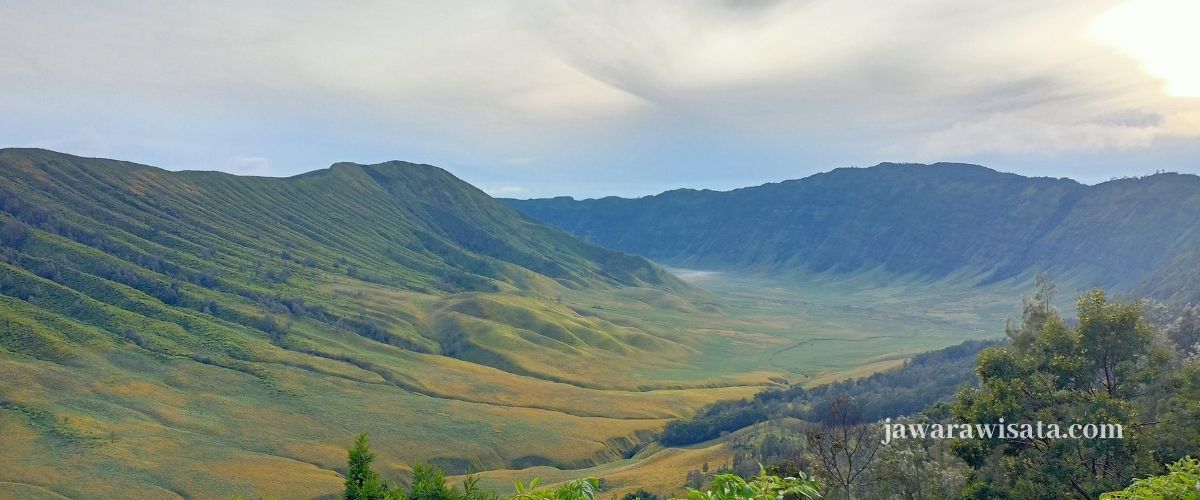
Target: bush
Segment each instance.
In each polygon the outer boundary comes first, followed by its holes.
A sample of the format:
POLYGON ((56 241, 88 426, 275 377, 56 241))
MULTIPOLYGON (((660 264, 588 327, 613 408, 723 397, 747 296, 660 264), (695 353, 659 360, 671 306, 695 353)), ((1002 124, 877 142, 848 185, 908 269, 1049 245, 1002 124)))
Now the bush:
POLYGON ((659 500, 658 496, 643 489, 639 489, 634 492, 629 493, 624 496, 622 500, 659 500))
POLYGON ((1120 491, 1105 493, 1101 495, 1101 500, 1116 500, 1121 499, 1136 500, 1167 499, 1200 499, 1200 460, 1187 457, 1167 466, 1168 474, 1137 479, 1128 487, 1120 491))
POLYGON ((529 484, 525 485, 518 481, 515 485, 516 493, 510 500, 595 500, 595 494, 599 487, 599 480, 595 478, 585 478, 564 483, 554 488, 536 488, 540 481, 538 478, 534 478, 529 484))
POLYGON ((821 483, 802 474, 795 477, 781 477, 769 475, 761 468, 759 475, 748 481, 735 474, 721 474, 714 476, 711 488, 707 491, 689 489, 688 500, 753 500, 810 499, 820 498, 821 483))

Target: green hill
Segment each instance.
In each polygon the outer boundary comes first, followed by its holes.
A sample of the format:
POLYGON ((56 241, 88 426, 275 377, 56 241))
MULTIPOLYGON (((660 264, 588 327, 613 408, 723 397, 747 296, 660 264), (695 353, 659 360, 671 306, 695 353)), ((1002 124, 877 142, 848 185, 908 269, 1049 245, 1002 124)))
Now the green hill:
POLYGON ((846 273, 878 269, 894 274, 938 278, 960 273, 986 284, 1043 270, 1060 281, 1143 292, 1181 300, 1198 300, 1197 289, 1190 286, 1200 254, 1200 178, 1191 175, 1163 174, 1087 186, 1068 179, 1032 178, 998 172, 976 165, 939 163, 930 165, 885 163, 871 168, 843 168, 801 179, 723 192, 682 189, 640 198, 504 200, 524 213, 604 246, 642 255, 667 264, 693 268, 846 273))
POLYGON ((243 177, 213 172, 171 172, 148 166, 27 149, 0 150, 0 381, 0 436, 0 496, 23 494, 80 497, 226 497, 239 491, 309 497, 338 491, 347 437, 371 431, 391 478, 417 460, 431 461, 454 472, 540 465, 588 466, 620 458, 648 441, 666 422, 711 402, 752 392, 764 376, 742 383, 700 373, 684 378, 653 371, 687 364, 698 352, 673 329, 618 311, 652 311, 639 297, 668 297, 688 308, 698 292, 639 257, 604 249, 523 216, 437 167, 396 162, 365 166, 346 163, 287 179, 243 177))

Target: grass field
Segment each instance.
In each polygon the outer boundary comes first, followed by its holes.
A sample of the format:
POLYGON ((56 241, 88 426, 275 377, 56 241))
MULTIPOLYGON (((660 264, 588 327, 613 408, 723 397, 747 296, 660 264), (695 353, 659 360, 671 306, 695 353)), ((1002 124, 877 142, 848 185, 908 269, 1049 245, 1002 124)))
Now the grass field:
MULTIPOLYGON (((680 381, 734 380, 813 385, 861 376, 898 366, 910 355, 974 339, 1002 337, 1004 320, 1018 313, 1019 296, 1027 292, 1027 282, 1010 282, 979 288, 958 277, 938 282, 896 281, 880 284, 885 277, 869 275, 846 277, 808 276, 787 279, 674 269, 673 273, 709 291, 707 308, 702 300, 697 310, 663 307, 641 311, 597 301, 598 309, 608 314, 628 314, 651 324, 674 328, 674 334, 689 339, 697 354, 687 365, 658 365, 642 372, 680 381)), ((545 484, 590 476, 604 478, 604 498, 617 497, 640 488, 661 494, 681 494, 687 472, 708 462, 713 468, 729 461, 732 453, 725 438, 683 448, 664 448, 652 443, 633 457, 579 470, 540 467, 494 470, 481 474, 481 484, 503 490, 511 489, 513 482, 539 476, 545 484)))
MULTIPOLYGON (((485 471, 484 484, 507 489, 513 480, 538 476, 550 482, 590 475, 604 476, 611 494, 642 487, 665 493, 681 489, 687 469, 727 461, 728 451, 720 441, 686 449, 662 449, 650 441, 669 419, 683 417, 710 402, 747 396, 770 385, 818 383, 885 369, 918 352, 1002 334, 1003 317, 1014 314, 1021 286, 973 288, 957 282, 877 284, 874 277, 781 279, 676 271, 702 289, 689 295, 668 294, 656 289, 559 290, 554 300, 537 300, 518 292, 459 294, 440 299, 367 289, 378 311, 404 307, 426 320, 451 319, 476 329, 470 335, 514 365, 505 371, 461 359, 394 348, 354 335, 333 335, 313 325, 296 323, 289 343, 332 355, 323 357, 251 343, 257 359, 242 370, 172 358, 159 358, 118 345, 76 352, 61 364, 0 352, 0 441, 0 496, 136 496, 144 498, 210 498, 242 493, 286 497, 329 496, 339 492, 346 447, 357 432, 369 432, 384 477, 400 481, 413 461, 433 462, 455 473, 485 471), (538 317, 563 328, 551 344, 525 333, 539 330, 538 317)), ((322 292, 334 295, 359 292, 333 279, 322 292)), ((15 315, 31 314, 19 300, 0 297, 15 315)))

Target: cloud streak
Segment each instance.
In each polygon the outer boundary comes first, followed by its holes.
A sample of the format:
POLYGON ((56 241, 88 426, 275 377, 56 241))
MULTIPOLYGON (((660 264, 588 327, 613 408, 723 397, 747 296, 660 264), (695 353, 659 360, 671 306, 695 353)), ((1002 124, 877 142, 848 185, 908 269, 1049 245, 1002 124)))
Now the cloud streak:
MULTIPOLYGON (((1112 27, 1111 9, 1129 7, 1117 1, 1009 2, 926 0, 890 4, 864 0, 643 2, 598 0, 404 3, 362 1, 333 8, 322 2, 211 2, 180 4, 111 1, 76 3, 14 0, 0 5, 0 108, 9 118, 0 130, 10 145, 50 144, 85 130, 115 156, 177 168, 208 168, 287 175, 342 160, 375 161, 397 158, 439 164, 480 185, 528 185, 528 195, 634 193, 664 185, 726 187, 797 176, 837 166, 892 160, 989 160, 993 166, 1040 174, 1100 177, 1074 162, 1056 167, 1064 155, 1113 151, 1153 153, 1163 142, 1195 144, 1200 130, 1198 101, 1171 91, 1169 58, 1150 71, 1134 41, 1097 33, 1138 33, 1112 27), (244 150, 272 159, 267 167, 242 158, 244 150)), ((1094 165, 1106 175, 1117 165, 1094 165)))

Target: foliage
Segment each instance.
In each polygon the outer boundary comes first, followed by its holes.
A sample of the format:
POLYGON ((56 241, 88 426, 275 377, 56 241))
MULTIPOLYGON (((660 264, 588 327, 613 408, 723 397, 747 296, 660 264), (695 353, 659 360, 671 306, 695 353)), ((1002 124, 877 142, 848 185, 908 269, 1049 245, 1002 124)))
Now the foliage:
POLYGON ((1103 500, 1165 500, 1169 499, 1188 500, 1200 499, 1200 460, 1187 457, 1167 466, 1168 470, 1167 474, 1142 478, 1134 480, 1132 484, 1123 490, 1103 494, 1099 497, 1103 500))
POLYGON ((415 464, 413 468, 413 478, 411 487, 404 497, 409 500, 493 500, 498 497, 494 491, 484 490, 478 486, 478 477, 468 475, 464 481, 462 490, 447 486, 445 472, 441 468, 423 464, 415 464))
POLYGON ((342 497, 345 500, 494 500, 498 497, 495 492, 481 489, 478 485, 478 478, 470 475, 465 479, 462 490, 448 486, 446 482, 445 472, 440 468, 423 464, 414 464, 412 486, 406 491, 402 488, 388 485, 370 467, 371 463, 377 456, 369 450, 366 434, 360 434, 348 452, 348 471, 345 478, 345 490, 342 497))
POLYGON ((705 491, 689 489, 687 500, 761 500, 808 499, 820 498, 821 483, 802 474, 794 477, 782 477, 770 475, 764 470, 760 469, 760 473, 751 479, 747 480, 735 474, 718 474, 713 478, 711 487, 705 491))
POLYGON ((637 490, 626 494, 621 500, 659 500, 659 496, 643 489, 639 489, 637 490))
POLYGON ((698 443, 719 437, 722 433, 734 431, 767 420, 770 416, 764 403, 757 397, 750 401, 745 400, 717 403, 709 407, 689 420, 676 420, 669 423, 659 438, 660 442, 667 446, 678 446, 698 443))
POLYGON ((1200 354, 1200 304, 1187 304, 1177 307, 1158 301, 1143 298, 1142 305, 1146 312, 1147 318, 1159 332, 1161 332, 1177 351, 1183 356, 1187 356, 1200 354))
POLYGON ((979 437, 957 441, 953 448, 975 471, 967 493, 972 496, 1013 496, 1029 498, 1060 498, 1067 496, 1090 498, 1127 482, 1134 474, 1152 469, 1155 465, 1136 399, 1161 375, 1168 356, 1153 343, 1154 333, 1143 320, 1140 307, 1134 302, 1110 301, 1102 290, 1094 290, 1078 297, 1078 323, 1071 329, 1051 306, 1052 286, 1042 280, 1037 294, 1025 304, 1022 322, 1009 328, 1010 346, 987 349, 979 355, 977 370, 981 387, 961 391, 952 409, 955 421, 984 423, 1013 422, 1071 424, 1122 424, 1125 439, 1053 439, 1046 437, 979 437))
POLYGON ((386 500, 403 498, 403 492, 389 487, 370 466, 376 457, 369 449, 366 433, 359 435, 348 451, 348 471, 344 478, 345 489, 342 496, 343 500, 386 500))
MULTIPOLYGON (((869 469, 863 486, 858 490, 861 498, 906 500, 925 499, 960 498, 971 469, 950 450, 946 440, 927 438, 921 439, 904 439, 891 441, 888 445, 881 447, 872 465, 869 469)), ((903 419, 895 422, 903 424, 931 421, 923 416, 912 419, 903 419)))
POLYGON ((510 500, 594 500, 600 485, 599 479, 593 478, 584 478, 563 483, 555 487, 538 488, 540 478, 534 478, 527 485, 519 481, 515 483, 515 493, 510 500))

